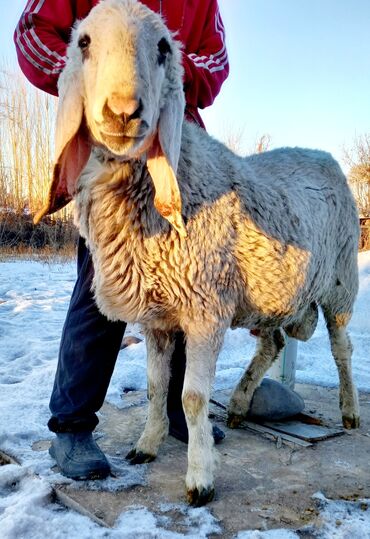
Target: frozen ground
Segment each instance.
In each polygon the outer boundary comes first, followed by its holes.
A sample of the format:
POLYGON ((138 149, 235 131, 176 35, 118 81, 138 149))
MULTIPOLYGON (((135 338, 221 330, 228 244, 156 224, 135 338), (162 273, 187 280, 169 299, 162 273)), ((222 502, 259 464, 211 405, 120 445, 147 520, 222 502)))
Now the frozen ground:
MULTIPOLYGON (((51 488, 53 483, 61 481, 61 476, 51 470, 52 462, 46 451, 32 451, 32 445, 37 441, 51 438, 46 426, 49 415, 48 405, 56 364, 59 339, 75 277, 75 264, 55 265, 18 261, 0 263, 0 449, 17 457, 23 466, 10 465, 0 466, 0 535, 2 539, 62 538, 137 537, 180 537, 165 530, 166 516, 156 517, 145 508, 133 507, 131 511, 123 513, 113 530, 102 529, 87 518, 52 503, 51 488), (41 480, 34 477, 34 473, 40 474, 41 480)), ((354 346, 353 367, 355 380, 359 389, 370 392, 370 252, 359 254, 360 274, 360 291, 350 329, 354 346)), ((365 501, 357 503, 329 501, 318 497, 321 509, 322 522, 318 537, 325 539, 337 538, 370 539, 370 514, 365 501)), ((297 381, 335 387, 338 380, 335 366, 331 356, 325 327, 321 318, 313 339, 299 346, 297 381)), ((215 387, 219 389, 232 387, 241 374, 254 349, 254 340, 244 330, 228 331, 218 365, 215 387)), ((125 387, 141 389, 146 387, 144 343, 129 346, 120 354, 108 394, 108 402, 123 408, 125 403, 121 396, 125 387)), ((187 537, 206 537, 220 529, 208 509, 188 509, 185 505, 182 509, 188 524, 187 537)), ((299 537, 296 533, 285 530, 270 532, 250 531, 239 532, 238 539, 288 539, 299 537)), ((122 483, 129 484, 131 471, 121 465, 122 483)), ((131 333, 138 334, 138 328, 128 328, 131 333)))

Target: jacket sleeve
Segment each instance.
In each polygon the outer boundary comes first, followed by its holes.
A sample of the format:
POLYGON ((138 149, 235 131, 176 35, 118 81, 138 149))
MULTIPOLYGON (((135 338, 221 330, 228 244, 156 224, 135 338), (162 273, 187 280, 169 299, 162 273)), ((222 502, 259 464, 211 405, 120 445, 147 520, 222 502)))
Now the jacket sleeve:
POLYGON ((66 57, 66 50, 72 26, 75 20, 73 9, 73 0, 45 0, 41 2, 28 2, 14 32, 14 40, 20 67, 24 74, 33 85, 53 95, 57 95, 57 81, 60 74, 65 65, 66 57))
POLYGON ((217 0, 211 0, 209 4, 208 12, 205 26, 203 30, 199 49, 190 53, 183 52, 183 64, 185 72, 184 87, 187 104, 193 107, 204 108, 211 105, 218 94, 224 81, 227 77, 229 72, 229 67, 225 39, 225 33, 223 24, 219 10, 217 0))
MULTIPOLYGON (((75 21, 73 0, 45 0, 41 3, 29 2, 18 23, 14 33, 14 38, 19 64, 24 74, 33 85, 53 95, 57 95, 57 82, 60 74, 65 65, 67 44, 70 36, 71 28, 75 21)), ((183 52, 183 62, 185 73, 185 81, 184 86, 187 104, 195 108, 204 108, 212 104, 229 72, 223 25, 216 0, 210 0, 205 26, 202 32, 201 43, 197 51, 192 51, 188 54, 183 52)))

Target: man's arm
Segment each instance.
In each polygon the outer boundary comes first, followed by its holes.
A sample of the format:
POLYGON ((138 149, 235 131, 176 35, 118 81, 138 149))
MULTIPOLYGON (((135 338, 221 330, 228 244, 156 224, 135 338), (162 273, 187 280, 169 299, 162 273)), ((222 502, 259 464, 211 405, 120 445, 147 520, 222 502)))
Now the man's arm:
POLYGON ((57 96, 57 82, 60 74, 65 65, 66 57, 66 50, 72 26, 75 20, 73 9, 72 0, 66 0, 50 1, 46 0, 37 2, 28 2, 14 32, 14 38, 19 64, 24 74, 31 83, 40 89, 57 96))
POLYGON ((207 10, 206 24, 202 32, 201 42, 198 50, 187 54, 183 52, 183 63, 185 71, 185 81, 184 86, 187 104, 196 108, 204 108, 212 104, 229 72, 229 67, 225 41, 225 33, 223 24, 218 7, 217 0, 210 0, 207 10))
MULTIPOLYGON (((60 74, 65 65, 67 44, 70 36, 71 28, 77 18, 84 18, 89 13, 91 1, 87 0, 80 0, 78 14, 74 12, 74 0, 60 0, 56 1, 44 0, 36 3, 29 3, 22 15, 14 33, 14 38, 19 64, 24 74, 31 83, 40 89, 57 96, 57 82, 60 74)), ((228 74, 229 69, 226 52, 224 31, 216 0, 209 0, 207 8, 207 22, 202 31, 201 44, 196 52, 183 53, 183 61, 185 72, 185 81, 184 86, 187 104, 195 111, 198 107, 203 108, 212 104, 228 74)))

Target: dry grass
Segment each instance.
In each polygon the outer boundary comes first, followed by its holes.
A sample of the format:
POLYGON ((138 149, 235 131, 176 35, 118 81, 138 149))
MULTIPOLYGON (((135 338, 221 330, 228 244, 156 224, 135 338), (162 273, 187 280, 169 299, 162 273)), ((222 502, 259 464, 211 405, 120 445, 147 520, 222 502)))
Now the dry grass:
POLYGON ((43 222, 36 226, 32 223, 32 217, 23 213, 7 212, 2 212, 0 215, 0 259, 10 254, 14 256, 21 253, 26 253, 29 255, 36 253, 49 258, 51 253, 59 256, 62 253, 74 253, 77 237, 77 231, 70 220, 65 221, 46 218, 43 222))
POLYGON ((10 248, 4 247, 0 248, 0 263, 4 262, 24 260, 25 261, 38 261, 47 264, 55 264, 68 263, 76 258, 76 247, 69 245, 57 251, 49 247, 36 250, 30 247, 22 247, 10 248))
POLYGON ((31 217, 42 205, 47 193, 50 180, 54 144, 53 139, 56 99, 31 87, 22 75, 13 71, 5 66, 0 71, 0 249, 5 253, 12 250, 38 252, 42 249, 59 251, 65 249, 70 250, 75 244, 76 233, 71 222, 71 209, 67 207, 36 227, 32 223, 31 217))

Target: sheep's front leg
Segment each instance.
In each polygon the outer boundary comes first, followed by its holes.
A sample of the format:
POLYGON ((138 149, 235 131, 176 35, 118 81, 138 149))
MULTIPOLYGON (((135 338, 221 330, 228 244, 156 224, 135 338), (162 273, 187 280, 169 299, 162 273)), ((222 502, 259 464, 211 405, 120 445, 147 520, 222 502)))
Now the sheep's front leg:
POLYGON ((144 430, 134 449, 129 452, 126 458, 133 464, 140 464, 149 462, 155 459, 160 445, 166 437, 168 433, 167 400, 169 380, 170 378, 170 362, 174 350, 175 342, 174 334, 155 330, 145 329, 147 352, 148 396, 149 402, 147 419, 144 430))
POLYGON ((187 333, 187 363, 182 396, 182 400, 189 433, 188 452, 188 468, 186 478, 187 499, 190 504, 199 507, 212 500, 214 495, 214 482, 213 478, 216 461, 216 454, 211 425, 208 418, 208 411, 210 394, 215 372, 215 365, 226 328, 211 332, 205 331, 206 335, 201 336, 187 333))
POLYGON ((245 417, 247 415, 254 392, 260 383, 265 373, 277 358, 285 343, 283 334, 280 329, 270 330, 261 331, 258 341, 256 352, 248 368, 245 372, 235 388, 230 400, 228 408, 228 418, 227 423, 230 428, 237 428, 245 417))

